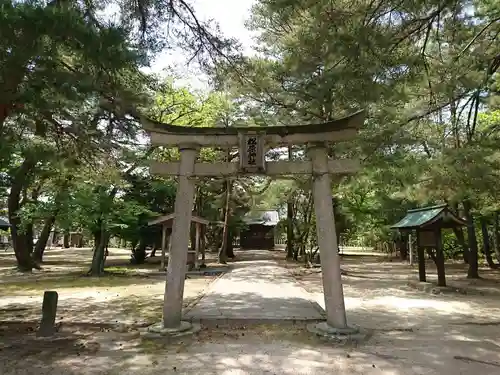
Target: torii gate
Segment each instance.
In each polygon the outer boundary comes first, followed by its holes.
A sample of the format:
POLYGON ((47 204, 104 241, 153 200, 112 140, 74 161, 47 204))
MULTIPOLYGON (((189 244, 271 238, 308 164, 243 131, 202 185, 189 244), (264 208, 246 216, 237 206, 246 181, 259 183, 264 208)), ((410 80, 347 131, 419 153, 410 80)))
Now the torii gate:
POLYGON ((348 329, 347 324, 336 235, 333 207, 331 203, 332 195, 330 174, 342 174, 353 173, 359 169, 359 161, 351 159, 329 160, 327 146, 335 142, 353 139, 364 122, 365 116, 364 111, 359 111, 347 117, 325 123, 292 126, 208 128, 177 126, 160 123, 147 119, 143 119, 143 126, 150 135, 152 145, 171 146, 178 147, 180 155, 179 162, 165 163, 153 162, 150 168, 152 174, 178 176, 178 185, 175 203, 175 218, 172 229, 171 252, 168 264, 163 313, 163 329, 175 329, 181 326, 183 297, 190 224, 194 199, 196 177, 236 177, 251 174, 258 174, 272 176, 296 174, 313 174, 313 192, 318 242, 320 253, 326 312, 328 326, 341 331, 348 329), (269 148, 299 144, 305 144, 308 148, 309 161, 266 161, 264 155, 269 148), (239 162, 197 163, 196 159, 200 148, 205 147, 229 148, 239 146, 239 162))

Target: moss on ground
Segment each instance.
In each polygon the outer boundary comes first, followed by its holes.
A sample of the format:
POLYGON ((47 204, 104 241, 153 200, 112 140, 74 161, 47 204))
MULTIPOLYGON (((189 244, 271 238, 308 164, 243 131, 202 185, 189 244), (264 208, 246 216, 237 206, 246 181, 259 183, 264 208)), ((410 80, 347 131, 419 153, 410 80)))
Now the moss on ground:
POLYGON ((57 289, 84 288, 95 288, 118 287, 136 284, 148 284, 160 281, 159 280, 124 269, 118 268, 115 271, 114 267, 110 269, 107 269, 104 275, 100 277, 91 277, 79 272, 72 273, 55 276, 49 276, 41 278, 24 280, 10 280, 2 283, 1 295, 27 295, 37 293, 44 290, 57 289))

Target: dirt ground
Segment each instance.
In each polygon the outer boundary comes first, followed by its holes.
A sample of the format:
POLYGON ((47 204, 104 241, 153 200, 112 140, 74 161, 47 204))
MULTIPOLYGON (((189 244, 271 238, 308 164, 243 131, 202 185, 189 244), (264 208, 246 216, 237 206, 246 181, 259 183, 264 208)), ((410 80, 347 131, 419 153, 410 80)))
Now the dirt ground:
MULTIPOLYGON (((92 253, 90 249, 59 249, 48 249, 41 271, 35 271, 31 274, 21 274, 15 271, 13 255, 7 252, 0 253, 0 322, 15 322, 24 321, 35 322, 39 320, 44 290, 56 290, 59 295, 57 322, 65 324, 80 323, 127 324, 144 325, 161 319, 165 282, 165 272, 159 271, 159 257, 148 259, 146 264, 138 266, 130 265, 130 251, 121 249, 109 249, 110 255, 107 259, 105 270, 107 274, 100 278, 92 278, 85 275, 91 261, 92 253)), ((198 299, 204 290, 216 276, 204 276, 190 275, 185 282, 185 307, 198 299)), ((212 266, 214 256, 209 254, 207 266, 212 266)))
MULTIPOLYGON (((370 257, 343 257, 342 263, 345 300, 349 323, 361 326, 367 334, 366 341, 339 343, 325 342, 309 334, 303 325, 206 327, 196 336, 171 342, 142 339, 139 324, 159 319, 164 286, 163 275, 157 276, 158 265, 146 265, 120 274, 118 265, 124 264, 125 253, 112 249, 109 269, 118 274, 98 281, 96 286, 87 285, 92 279, 79 280, 70 288, 72 278, 87 267, 88 258, 76 251, 70 274, 54 253, 53 264, 49 258, 42 272, 27 277, 41 287, 19 286, 22 277, 10 270, 12 266, 0 254, 0 279, 2 284, 0 306, 0 362, 0 373, 5 375, 32 374, 142 374, 224 375, 379 374, 389 375, 470 374, 492 375, 500 373, 500 278, 499 271, 480 270, 485 279, 472 282, 465 279, 464 267, 459 264, 447 265, 449 288, 442 290, 416 283, 416 268, 384 258, 370 257), (49 342, 34 338, 36 321, 28 322, 39 314, 42 289, 55 286, 59 282, 67 286, 59 289, 62 315, 59 339, 49 342), (123 325, 106 327, 104 323, 117 321, 123 325), (29 321, 23 324, 4 321, 29 321)), ((237 252, 238 260, 273 259, 289 269, 317 303, 322 304, 321 272, 318 268, 306 268, 283 260, 284 253, 280 252, 237 252)), ((202 293, 213 278, 199 277, 186 280, 186 294, 192 303, 202 293)), ((434 271, 429 264, 429 280, 433 280, 434 271)))

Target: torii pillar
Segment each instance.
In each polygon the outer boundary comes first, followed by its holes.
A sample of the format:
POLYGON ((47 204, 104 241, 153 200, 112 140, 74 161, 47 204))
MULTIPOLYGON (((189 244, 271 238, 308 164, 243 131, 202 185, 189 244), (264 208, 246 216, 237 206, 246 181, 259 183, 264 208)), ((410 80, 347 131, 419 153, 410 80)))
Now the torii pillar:
POLYGON ((194 198, 194 177, 213 177, 236 178, 243 175, 256 174, 271 176, 294 175, 313 175, 313 193, 317 223, 317 234, 320 251, 327 321, 311 327, 314 332, 327 335, 352 333, 354 331, 347 324, 335 227, 334 213, 332 203, 331 174, 348 174, 359 170, 359 161, 354 159, 329 160, 327 148, 331 143, 353 139, 364 121, 365 115, 362 110, 353 115, 326 123, 294 126, 209 128, 198 128, 167 125, 143 118, 143 125, 150 134, 152 144, 165 146, 178 147, 180 152, 180 161, 171 163, 151 162, 151 173, 178 177, 179 181, 175 205, 175 216, 172 235, 170 260, 168 266, 165 293, 163 322, 155 330, 166 331, 185 330, 188 323, 182 321, 182 304, 188 246, 190 234, 189 230, 194 198), (234 148, 239 147, 240 163, 196 163, 197 152, 200 147, 234 148), (297 144, 306 144, 308 148, 309 161, 265 161, 265 151, 270 148, 297 144))
POLYGON ((167 279, 165 287, 163 315, 163 324, 165 328, 175 328, 179 326, 182 318, 182 307, 186 268, 190 235, 192 208, 194 203, 195 185, 192 179, 196 159, 198 152, 198 146, 191 144, 179 144, 180 159, 177 190, 176 195, 171 240, 171 246, 167 271, 167 279))
POLYGON ((347 323, 341 276, 340 257, 338 253, 338 241, 335 228, 335 221, 332 200, 332 191, 330 174, 328 168, 328 158, 327 149, 322 144, 315 144, 310 148, 309 153, 312 162, 313 170, 313 196, 316 219, 317 239, 319 247, 321 262, 322 278, 327 319, 327 324, 332 327, 339 328, 347 328, 347 323))

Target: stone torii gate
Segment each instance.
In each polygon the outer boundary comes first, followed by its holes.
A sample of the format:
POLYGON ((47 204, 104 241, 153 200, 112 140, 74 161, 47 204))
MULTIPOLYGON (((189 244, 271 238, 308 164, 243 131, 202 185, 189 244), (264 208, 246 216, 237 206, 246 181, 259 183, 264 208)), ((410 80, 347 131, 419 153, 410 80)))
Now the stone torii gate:
POLYGON ((307 174, 313 174, 313 194, 317 225, 317 234, 320 253, 327 321, 326 326, 339 332, 348 330, 341 277, 340 260, 337 251, 337 242, 332 201, 331 181, 330 174, 342 174, 353 173, 359 169, 359 160, 348 159, 329 160, 327 146, 332 143, 354 139, 366 116, 363 110, 346 117, 325 123, 317 124, 289 126, 206 128, 177 126, 160 123, 147 119, 143 119, 143 126, 150 135, 152 145, 177 147, 180 154, 180 161, 170 163, 152 162, 150 169, 152 174, 178 176, 178 185, 175 206, 175 218, 172 229, 171 252, 168 264, 163 313, 163 329, 171 331, 181 327, 182 307, 190 224, 194 199, 196 177, 211 177, 236 178, 243 175, 256 174, 271 176, 307 174), (309 161, 265 161, 265 153, 269 148, 301 144, 307 146, 309 161), (229 148, 239 146, 239 162, 201 163, 195 161, 201 147, 229 148))

